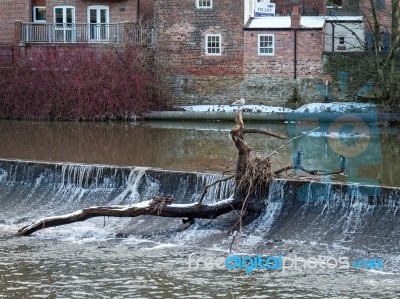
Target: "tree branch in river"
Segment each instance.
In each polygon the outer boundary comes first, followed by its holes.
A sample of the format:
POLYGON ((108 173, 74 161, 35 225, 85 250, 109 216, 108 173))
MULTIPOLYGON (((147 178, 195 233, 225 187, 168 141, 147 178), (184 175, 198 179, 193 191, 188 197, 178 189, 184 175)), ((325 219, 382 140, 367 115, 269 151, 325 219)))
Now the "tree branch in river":
POLYGON ((230 136, 238 150, 235 175, 227 177, 206 186, 197 203, 185 204, 173 204, 174 199, 170 197, 164 197, 156 196, 149 201, 145 201, 138 204, 126 206, 102 206, 86 208, 69 214, 41 219, 34 223, 21 228, 18 232, 19 235, 29 235, 37 231, 45 228, 63 225, 86 220, 90 218, 102 216, 121 217, 136 217, 142 215, 149 215, 165 217, 177 217, 186 218, 190 221, 195 218, 203 218, 212 219, 235 210, 241 210, 240 217, 243 217, 243 212, 249 203, 248 199, 253 190, 253 186, 265 185, 267 190, 270 181, 273 176, 270 167, 269 159, 264 161, 251 156, 251 149, 244 139, 245 133, 258 133, 282 139, 286 139, 282 135, 264 130, 250 129, 245 129, 241 110, 239 109, 236 115, 236 124, 230 132, 230 136), (233 195, 231 198, 212 204, 202 204, 203 199, 207 192, 208 188, 216 184, 231 179, 235 179, 235 185, 233 195), (267 173, 263 174, 264 169, 267 173))
MULTIPOLYGON (((246 211, 252 210, 257 211, 257 209, 247 209, 251 207, 257 207, 257 199, 260 195, 267 195, 269 191, 269 184, 274 177, 289 170, 300 170, 313 175, 326 175, 343 173, 343 171, 328 172, 323 170, 309 170, 300 165, 294 166, 289 166, 273 171, 270 159, 281 149, 291 142, 312 132, 318 128, 312 130, 304 134, 292 138, 266 157, 251 154, 252 150, 245 140, 244 134, 256 133, 281 139, 286 139, 286 137, 274 132, 258 129, 246 129, 243 122, 242 111, 239 109, 236 115, 236 124, 231 130, 229 135, 238 151, 238 155, 235 165, 235 174, 223 178, 205 186, 197 202, 186 204, 175 204, 172 197, 155 196, 151 199, 136 204, 124 206, 96 206, 82 209, 68 214, 41 219, 32 224, 23 227, 18 231, 18 235, 29 235, 41 229, 63 225, 86 220, 95 217, 107 216, 114 217, 135 217, 143 215, 150 215, 164 217, 173 217, 186 218, 183 222, 192 223, 195 218, 212 219, 235 210, 238 217, 235 227, 242 229, 242 221, 246 211), (203 200, 209 188, 217 184, 234 178, 234 187, 233 194, 230 198, 211 204, 202 204, 203 200)), ((240 239, 240 233, 236 240, 240 239)))
POLYGON ((167 198, 160 197, 156 197, 151 200, 128 206, 99 206, 91 207, 76 211, 68 214, 41 219, 30 225, 25 226, 18 231, 18 235, 29 235, 41 229, 59 226, 87 220, 94 217, 106 216, 113 217, 135 217, 143 215, 149 215, 165 217, 199 218, 212 219, 241 207, 241 202, 232 198, 218 202, 219 203, 198 206, 196 203, 190 204, 168 204, 170 203, 159 204, 167 198))

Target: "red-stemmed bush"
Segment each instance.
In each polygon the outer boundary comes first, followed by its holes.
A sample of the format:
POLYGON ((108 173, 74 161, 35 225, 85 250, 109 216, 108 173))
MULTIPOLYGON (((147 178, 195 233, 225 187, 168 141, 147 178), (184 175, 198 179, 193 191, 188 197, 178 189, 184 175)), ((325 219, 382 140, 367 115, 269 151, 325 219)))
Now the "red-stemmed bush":
POLYGON ((12 67, 0 68, 0 118, 28 119, 69 120, 111 120, 129 119, 146 111, 163 109, 167 107, 167 100, 169 96, 168 85, 165 81, 166 75, 165 71, 151 48, 128 45, 122 46, 107 46, 73 45, 68 46, 38 46, 27 48, 21 53, 12 67))

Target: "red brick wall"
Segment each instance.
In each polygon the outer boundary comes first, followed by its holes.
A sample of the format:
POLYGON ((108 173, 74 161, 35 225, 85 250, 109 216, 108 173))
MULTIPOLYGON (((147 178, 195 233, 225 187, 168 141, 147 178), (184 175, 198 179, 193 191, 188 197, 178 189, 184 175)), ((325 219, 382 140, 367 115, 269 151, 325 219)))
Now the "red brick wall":
POLYGON ((109 7, 109 19, 110 23, 123 22, 136 22, 137 18, 137 0, 104 1, 88 0, 47 0, 47 13, 46 17, 48 22, 53 22, 53 10, 54 6, 61 5, 70 5, 75 6, 76 19, 76 23, 88 23, 87 12, 87 7, 93 5, 104 5, 109 7))
POLYGON ((153 19, 154 15, 154 0, 140 0, 139 15, 142 16, 144 21, 150 20, 153 19))
POLYGON ((243 0, 213 0, 213 9, 196 9, 195 0, 157 0, 155 8, 158 24, 158 47, 160 51, 160 55, 164 56, 169 66, 181 74, 233 75, 242 73, 243 57, 243 0), (222 56, 205 56, 205 35, 208 33, 217 33, 222 35, 222 56))
POLYGON ((14 24, 15 20, 27 21, 31 20, 30 0, 0 0, 0 44, 10 44, 14 43, 14 34, 15 28, 14 24))
MULTIPOLYGON (((244 38, 244 49, 245 53, 244 62, 244 72, 247 74, 260 75, 264 75, 268 77, 277 77, 294 78, 294 30, 278 30, 274 31, 264 30, 258 31, 245 31, 244 38), (274 34, 275 48, 273 56, 258 56, 258 34, 274 34)), ((297 30, 297 65, 296 78, 309 78, 319 76, 322 71, 322 59, 323 39, 322 32, 317 30, 297 30)))
MULTIPOLYGON (((378 19, 381 26, 381 31, 386 33, 388 29, 389 31, 391 27, 391 0, 385 0, 385 3, 384 8, 379 10, 377 8, 378 19)), ((360 12, 364 17, 368 19, 372 22, 372 18, 371 9, 368 2, 364 0, 365 1, 360 4, 360 12)), ((366 31, 373 31, 369 29, 369 27, 368 22, 365 22, 365 25, 366 31)))
POLYGON ((285 0, 271 0, 271 3, 276 3, 276 13, 280 15, 285 16, 290 15, 294 6, 299 7, 299 13, 303 15, 310 16, 321 15, 325 14, 326 10, 326 0, 289 0, 291 1, 285 0))

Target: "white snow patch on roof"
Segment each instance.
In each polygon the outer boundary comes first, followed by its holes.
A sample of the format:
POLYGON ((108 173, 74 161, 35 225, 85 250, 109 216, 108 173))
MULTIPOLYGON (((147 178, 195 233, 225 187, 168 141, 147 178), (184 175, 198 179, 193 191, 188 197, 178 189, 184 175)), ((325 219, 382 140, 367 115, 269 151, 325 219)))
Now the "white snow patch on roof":
POLYGON ((324 16, 320 18, 324 18, 327 22, 350 22, 348 21, 357 22, 361 22, 363 21, 363 17, 361 16, 324 16))
MULTIPOLYGON (((279 17, 274 17, 256 18, 252 19, 247 28, 260 29, 280 29, 285 28, 289 29, 291 26, 291 21, 290 16, 277 16, 279 17)), ((325 18, 319 17, 309 17, 305 16, 301 18, 301 28, 323 28, 325 22, 325 18)))

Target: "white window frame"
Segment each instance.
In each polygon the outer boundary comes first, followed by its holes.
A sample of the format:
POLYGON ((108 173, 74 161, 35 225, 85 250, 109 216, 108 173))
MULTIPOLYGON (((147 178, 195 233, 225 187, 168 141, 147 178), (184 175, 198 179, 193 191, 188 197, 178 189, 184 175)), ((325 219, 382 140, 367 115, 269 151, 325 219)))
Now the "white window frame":
POLYGON ((55 25, 54 32, 54 40, 57 42, 75 42, 76 40, 76 27, 75 23, 76 19, 76 8, 75 6, 67 5, 57 5, 59 6, 54 6, 53 11, 53 21, 55 25), (63 15, 63 23, 56 23, 56 10, 58 9, 62 9, 63 15), (72 9, 72 18, 71 23, 66 23, 64 22, 66 18, 66 10, 68 9, 72 9))
POLYGON ((196 0, 196 8, 199 9, 211 9, 213 6, 213 0, 196 0), (208 5, 204 5, 209 1, 210 4, 208 5))
POLYGON ((220 34, 206 34, 205 37, 205 54, 208 56, 221 56, 222 54, 222 35, 220 34), (218 47, 209 47, 208 45, 209 41, 210 40, 208 39, 213 37, 217 37, 218 39, 218 43, 219 43, 218 47), (209 50, 214 48, 219 50, 219 53, 210 53, 209 50))
POLYGON ((88 34, 88 39, 92 41, 105 41, 109 39, 109 17, 110 11, 109 6, 103 5, 92 5, 87 7, 87 12, 88 34), (106 10, 106 22, 104 23, 90 23, 90 11, 95 9, 96 13, 97 22, 100 16, 100 10, 106 10), (93 31, 90 30, 95 30, 93 31))
MULTIPOLYGON (((95 9, 99 14, 99 10, 104 9, 107 11, 106 20, 106 24, 110 23, 109 22, 109 6, 103 5, 92 5, 87 7, 87 21, 88 25, 90 22, 90 10, 95 9)), ((98 24, 100 24, 99 22, 98 24)))
MULTIPOLYGON (((33 22, 37 23, 46 22, 46 19, 42 20, 38 20, 37 17, 37 13, 36 9, 45 9, 46 11, 46 6, 34 6, 32 7, 33 13, 33 22)), ((47 19, 47 14, 46 17, 47 19)))
POLYGON ((76 10, 75 6, 67 5, 57 5, 59 6, 54 6, 53 11, 54 24, 55 22, 56 24, 56 9, 60 9, 59 8, 63 9, 63 18, 65 15, 65 10, 69 8, 72 9, 72 22, 68 24, 75 24, 76 16, 76 10))
POLYGON ((274 56, 275 54, 275 38, 274 34, 258 34, 258 39, 257 43, 258 53, 259 56, 274 56), (271 37, 272 39, 272 47, 261 47, 261 38, 263 37, 271 37), (261 52, 261 48, 266 48, 264 49, 272 48, 272 52, 270 53, 263 53, 261 52))

